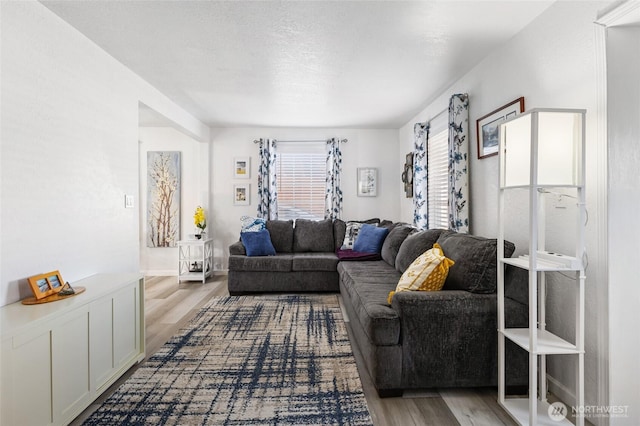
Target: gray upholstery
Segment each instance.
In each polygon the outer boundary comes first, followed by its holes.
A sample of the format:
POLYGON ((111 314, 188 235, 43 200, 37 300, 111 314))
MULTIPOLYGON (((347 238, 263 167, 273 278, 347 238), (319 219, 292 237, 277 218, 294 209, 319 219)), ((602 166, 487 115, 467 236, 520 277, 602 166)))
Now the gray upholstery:
POLYGON ((366 261, 362 262, 342 262, 337 266, 344 300, 349 300, 370 342, 376 345, 394 345, 400 343, 400 320, 397 312, 388 305, 386 301, 389 292, 394 290, 401 274, 383 261, 366 261))
POLYGON ((297 219, 295 223, 293 243, 293 250, 295 253, 310 252, 332 252, 336 249, 333 235, 333 221, 330 219, 319 221, 314 221, 303 219, 297 219))
POLYGON ((395 266, 398 271, 402 274, 408 268, 415 259, 426 251, 432 248, 434 244, 438 239, 443 230, 437 229, 426 230, 409 235, 402 244, 398 252, 396 259, 395 266))
POLYGON ((269 231, 271 237, 271 241, 277 253, 291 253, 293 250, 293 220, 268 220, 266 223, 266 227, 269 231))
POLYGON ((402 224, 391 229, 382 246, 381 255, 382 259, 387 262, 390 266, 394 267, 400 247, 409 234, 417 230, 413 227, 414 226, 402 224))
POLYGON ((230 256, 229 261, 229 271, 235 271, 272 272, 273 271, 287 272, 292 270, 292 266, 293 256, 290 254, 277 254, 274 256, 257 256, 253 257, 245 256, 230 256))
MULTIPOLYGON (((437 242, 441 247, 445 256, 456 263, 450 267, 444 286, 444 290, 464 290, 475 293, 495 293, 497 282, 497 240, 447 231, 440 235, 437 242)), ((505 257, 510 257, 516 247, 512 243, 505 240, 505 257)))
POLYGON ((338 263, 338 257, 333 253, 296 253, 292 260, 292 270, 297 271, 334 271, 335 273, 338 263))

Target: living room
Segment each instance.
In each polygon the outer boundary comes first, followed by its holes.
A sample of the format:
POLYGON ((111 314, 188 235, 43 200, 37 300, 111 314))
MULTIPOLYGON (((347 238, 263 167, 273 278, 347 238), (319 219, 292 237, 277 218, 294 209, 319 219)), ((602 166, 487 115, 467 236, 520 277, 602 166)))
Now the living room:
MULTIPOLYGON (((355 128, 346 123, 301 127, 286 126, 279 122, 221 127, 205 124, 39 2, 23 2, 2 2, 2 166, 1 197, 0 306, 14 303, 30 294, 25 278, 44 271, 59 269, 71 283, 98 272, 142 272, 153 276, 170 272, 177 254, 168 251, 159 258, 145 247, 143 209, 145 201, 140 167, 149 139, 157 142, 147 150, 182 150, 184 170, 190 170, 183 199, 183 229, 192 229, 190 213, 199 204, 208 209, 208 231, 214 235, 214 272, 224 274, 228 266, 228 246, 238 239, 241 216, 256 214, 256 202, 241 206, 233 205, 233 158, 251 157, 251 191, 256 192, 258 150, 255 138, 306 139, 342 138, 344 199, 343 219, 366 219, 372 216, 411 223, 413 216, 413 201, 404 195, 400 179, 405 155, 413 150, 413 124, 430 120, 446 109, 451 94, 469 93, 470 210, 472 234, 494 238, 497 233, 498 158, 477 158, 475 120, 522 95, 526 107, 586 108, 588 251, 585 390, 588 406, 629 406, 626 418, 590 419, 595 424, 637 424, 640 414, 640 367, 636 351, 640 349, 640 337, 634 328, 640 296, 633 269, 640 247, 640 226, 632 225, 640 200, 634 159, 638 157, 639 101, 638 16, 637 2, 553 2, 518 33, 490 53, 434 97, 424 99, 413 115, 399 126, 375 125, 355 128), (377 197, 356 197, 356 171, 357 167, 376 167, 380 181, 377 197), (167 119, 171 126, 141 126, 141 111, 167 119), (134 209, 124 209, 124 195, 134 195, 134 209), (625 18, 611 18, 617 6, 626 10, 625 18)), ((559 362, 550 365, 550 389, 563 399, 570 400, 574 378, 572 366, 559 362)), ((549 323, 557 327, 573 323, 573 315, 564 312, 564 294, 559 293, 549 312, 549 323)), ((513 239, 519 255, 526 246, 524 233, 513 239)))

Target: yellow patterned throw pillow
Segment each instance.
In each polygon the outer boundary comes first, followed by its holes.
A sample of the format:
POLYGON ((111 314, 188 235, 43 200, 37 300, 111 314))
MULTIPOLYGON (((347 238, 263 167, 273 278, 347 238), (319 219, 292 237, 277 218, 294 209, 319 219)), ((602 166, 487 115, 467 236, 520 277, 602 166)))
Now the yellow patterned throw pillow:
POLYGON ((445 257, 441 247, 436 242, 432 249, 428 250, 418 257, 413 262, 402 275, 395 290, 390 292, 388 298, 388 303, 391 304, 392 298, 396 292, 417 290, 422 291, 438 291, 442 289, 448 274, 449 269, 454 263, 454 261, 445 257))

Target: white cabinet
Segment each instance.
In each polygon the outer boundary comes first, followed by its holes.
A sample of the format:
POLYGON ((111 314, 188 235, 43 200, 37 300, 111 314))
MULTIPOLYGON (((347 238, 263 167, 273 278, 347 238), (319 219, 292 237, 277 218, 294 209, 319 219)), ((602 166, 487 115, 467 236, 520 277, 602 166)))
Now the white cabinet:
MULTIPOLYGON (((576 375, 575 400, 566 402, 575 407, 584 407, 584 303, 585 281, 584 264, 585 204, 584 181, 584 110, 534 109, 502 124, 500 128, 500 188, 499 192, 498 283, 499 402, 520 424, 537 425, 571 424, 563 415, 572 415, 570 406, 563 412, 550 407, 547 401, 546 357, 550 355, 574 357, 576 375), (528 271, 529 328, 506 328, 504 306, 505 285, 504 281, 506 265, 511 265, 528 271), (567 341, 546 329, 547 285, 560 285, 571 287, 570 292, 575 298, 575 335, 567 341), (529 398, 507 397, 505 387, 505 338, 529 352, 529 398), (505 224, 507 218, 508 200, 528 199, 528 220, 523 216, 522 228, 528 225, 528 253, 516 258, 504 258, 505 224), (575 222, 575 230, 571 232, 558 232, 558 225, 547 223, 548 210, 545 206, 549 199, 570 199, 575 222), (576 247, 567 253, 550 252, 546 250, 548 236, 547 227, 560 235, 572 235, 573 241, 562 241, 562 247, 576 247), (513 191, 522 193, 520 197, 512 197, 513 191)), ((578 413, 576 420, 578 426, 584 425, 584 417, 578 413)), ((558 235, 553 235, 555 241, 559 240, 558 235)))
POLYGON ((178 241, 179 254, 178 265, 178 281, 191 280, 202 281, 203 284, 207 277, 211 276, 213 267, 213 239, 209 238, 202 240, 182 240, 178 241))
POLYGON ((16 303, 0 308, 1 335, 0 350, 0 425, 61 425, 68 424, 130 367, 145 357, 144 328, 144 279, 138 274, 100 274, 73 283, 73 287, 85 287, 86 291, 73 297, 50 303, 29 306, 16 303))

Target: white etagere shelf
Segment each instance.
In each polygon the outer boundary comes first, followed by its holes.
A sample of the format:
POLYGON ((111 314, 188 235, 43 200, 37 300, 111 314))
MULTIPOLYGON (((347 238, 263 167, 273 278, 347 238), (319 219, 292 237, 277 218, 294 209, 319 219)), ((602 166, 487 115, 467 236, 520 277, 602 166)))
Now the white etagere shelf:
MULTIPOLYGON (((568 402, 579 407, 584 405, 584 294, 585 290, 584 255, 585 196, 584 189, 584 110, 552 109, 533 109, 500 125, 500 187, 499 191, 498 286, 499 404, 521 425, 545 425, 572 424, 566 419, 552 418, 547 397, 546 355, 575 356, 576 366, 575 401, 568 402), (545 196, 556 191, 576 199, 576 224, 575 253, 567 254, 545 252, 546 237, 545 196), (573 278, 576 305, 574 342, 567 341, 546 329, 547 274, 561 273, 566 277, 573 278), (506 192, 515 190, 528 192, 528 254, 513 258, 504 257, 506 192), (514 266, 528 271, 529 324, 527 328, 506 328, 504 308, 505 286, 504 279, 506 265, 514 266), (506 396, 505 346, 507 338, 529 353, 529 387, 528 398, 506 396)), ((578 426, 584 426, 584 417, 578 414, 575 421, 578 426)))
POLYGON ((185 281, 202 281, 203 284, 208 277, 212 275, 213 271, 213 238, 206 239, 182 240, 178 241, 179 254, 178 263, 178 282, 185 281))

